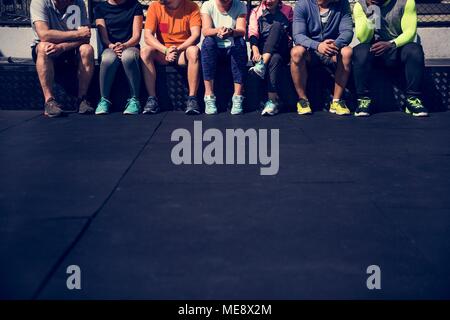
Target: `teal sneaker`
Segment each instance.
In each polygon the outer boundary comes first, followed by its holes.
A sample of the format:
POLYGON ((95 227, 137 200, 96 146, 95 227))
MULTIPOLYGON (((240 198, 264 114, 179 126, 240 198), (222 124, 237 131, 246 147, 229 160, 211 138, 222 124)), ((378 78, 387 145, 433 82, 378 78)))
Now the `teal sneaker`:
POLYGON ((279 112, 278 103, 274 101, 269 99, 265 104, 263 109, 261 115, 265 116, 266 115, 272 116, 277 114, 279 112))
POLYGON ((96 108, 95 113, 97 115, 102 115, 107 114, 109 113, 109 109, 112 104, 110 101, 103 97, 102 96, 96 108))
POLYGON ((125 115, 134 115, 139 114, 140 110, 140 103, 138 99, 135 97, 133 97, 127 100, 127 104, 123 113, 125 115))
POLYGON ((205 114, 211 115, 213 114, 217 114, 218 112, 216 105, 216 97, 214 96, 206 96, 204 97, 205 107, 205 114))
POLYGON ((231 114, 234 115, 239 115, 243 113, 243 103, 244 97, 241 95, 233 95, 232 99, 232 103, 231 114))
POLYGON ((426 108, 423 105, 422 101, 417 97, 412 97, 412 96, 407 98, 407 105, 405 109, 405 112, 412 115, 416 117, 424 117, 428 116, 428 112, 426 108))
POLYGON ((252 67, 248 70, 255 72, 253 73, 257 74, 260 78, 264 79, 266 70, 266 67, 262 59, 258 62, 252 67))

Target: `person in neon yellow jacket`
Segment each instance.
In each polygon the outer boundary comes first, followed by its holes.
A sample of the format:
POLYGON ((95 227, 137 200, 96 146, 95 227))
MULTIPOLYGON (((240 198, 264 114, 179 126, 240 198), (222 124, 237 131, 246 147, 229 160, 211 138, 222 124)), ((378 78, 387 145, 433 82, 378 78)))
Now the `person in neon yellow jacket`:
POLYGON ((358 106, 355 112, 355 116, 367 116, 371 114, 370 82, 372 66, 381 64, 387 67, 396 67, 400 65, 405 69, 407 104, 405 111, 414 116, 427 116, 428 113, 420 98, 421 92, 421 85, 424 69, 424 56, 423 49, 417 40, 417 17, 415 0, 360 0, 354 5, 353 14, 355 25, 355 34, 360 43, 353 50, 353 65, 356 88, 358 96, 358 106))

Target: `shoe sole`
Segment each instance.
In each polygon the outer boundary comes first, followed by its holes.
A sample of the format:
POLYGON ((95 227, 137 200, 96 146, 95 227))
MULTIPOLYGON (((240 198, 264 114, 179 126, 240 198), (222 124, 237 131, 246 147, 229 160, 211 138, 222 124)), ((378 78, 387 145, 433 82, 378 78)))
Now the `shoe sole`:
POLYGON ((260 114, 263 116, 273 116, 279 113, 279 111, 271 112, 264 112, 264 111, 260 114))
POLYGON ((142 114, 155 114, 159 113, 159 110, 155 111, 143 111, 142 114))
POLYGON ((58 114, 50 114, 46 112, 44 112, 44 116, 49 117, 47 118, 51 118, 62 117, 63 116, 63 112, 62 112, 58 114))
POLYGON ((206 112, 205 110, 205 114, 210 115, 214 115, 218 114, 218 111, 210 112, 206 112))
POLYGON ((348 115, 352 114, 350 112, 340 113, 339 113, 335 110, 330 109, 329 112, 330 113, 335 114, 341 116, 348 115))
POLYGON ((236 112, 230 111, 230 114, 233 115, 242 115, 243 113, 243 111, 240 111, 236 112))
POLYGON ((310 114, 312 114, 312 111, 298 111, 297 109, 297 114, 301 115, 302 116, 310 114))
POLYGON ((109 114, 109 112, 95 112, 95 115, 104 115, 109 114))
POLYGON ((200 113, 200 111, 196 110, 192 110, 188 111, 185 111, 185 114, 188 115, 199 115, 200 113))
POLYGON ((370 114, 366 112, 362 112, 356 113, 356 112, 354 113, 355 117, 366 117, 370 116, 370 114))
POLYGON ((415 117, 427 117, 429 114, 427 112, 413 113, 407 108, 405 110, 406 113, 411 115, 415 117))
POLYGON ((140 113, 138 112, 125 112, 124 110, 123 115, 137 115, 140 113))

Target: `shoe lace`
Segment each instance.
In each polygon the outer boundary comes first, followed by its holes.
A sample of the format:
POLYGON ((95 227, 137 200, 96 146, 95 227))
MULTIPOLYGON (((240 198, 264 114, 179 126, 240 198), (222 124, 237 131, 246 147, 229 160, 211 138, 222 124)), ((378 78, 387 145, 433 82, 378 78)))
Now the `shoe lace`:
POLYGON ((422 103, 420 99, 416 97, 412 98, 408 98, 408 102, 411 103, 409 104, 415 108, 419 108, 422 107, 422 103))
POLYGON ((304 99, 300 99, 299 102, 299 103, 302 108, 306 108, 309 107, 309 103, 308 100, 304 99))
POLYGON ((213 103, 216 102, 212 99, 207 99, 205 102, 207 108, 214 108, 215 104, 213 103))
POLYGON ((371 102, 371 100, 369 99, 359 99, 359 107, 365 109, 367 109, 369 106, 371 102))

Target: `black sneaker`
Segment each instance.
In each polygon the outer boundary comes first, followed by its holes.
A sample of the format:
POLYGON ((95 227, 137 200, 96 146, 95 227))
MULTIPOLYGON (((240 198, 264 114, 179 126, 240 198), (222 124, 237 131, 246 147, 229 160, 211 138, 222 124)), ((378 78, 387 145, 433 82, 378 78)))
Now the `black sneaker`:
POLYGON ((79 114, 92 114, 94 113, 94 109, 91 105, 89 101, 85 98, 80 98, 82 99, 78 99, 79 108, 78 111, 79 114))
POLYGON ((416 117, 424 117, 428 116, 428 112, 426 108, 423 105, 421 100, 417 97, 412 96, 407 98, 407 105, 405 109, 405 113, 411 114, 416 117))
POLYGON ((51 97, 45 104, 45 106, 44 115, 49 117, 51 118, 55 117, 59 117, 63 115, 64 114, 62 105, 58 102, 54 99, 56 98, 51 97))
POLYGON ((201 113, 199 105, 196 96, 189 96, 186 103, 186 107, 185 114, 190 115, 197 115, 201 113))
POLYGON ((160 110, 158 103, 157 98, 153 96, 149 96, 143 110, 143 114, 155 114, 159 112, 160 110))
POLYGON ((367 97, 362 97, 364 98, 358 98, 358 105, 354 113, 355 116, 358 117, 365 117, 370 116, 370 109, 371 99, 367 97))

